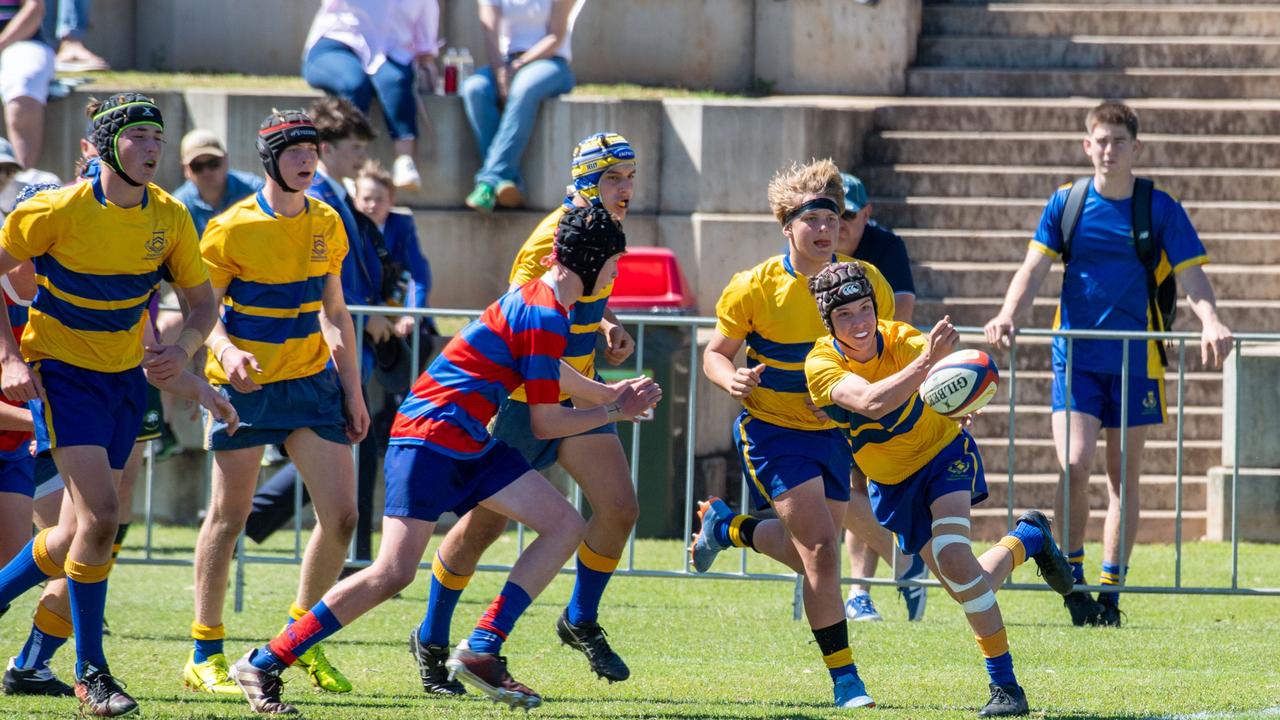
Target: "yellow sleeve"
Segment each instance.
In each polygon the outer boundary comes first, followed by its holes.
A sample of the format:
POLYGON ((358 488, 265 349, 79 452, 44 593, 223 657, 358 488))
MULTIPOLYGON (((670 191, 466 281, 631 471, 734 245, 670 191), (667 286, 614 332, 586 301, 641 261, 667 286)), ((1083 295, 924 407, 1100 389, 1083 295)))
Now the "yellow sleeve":
POLYGON ((330 211, 329 216, 329 230, 327 234, 327 240, 329 259, 329 267, 328 274, 340 276, 344 260, 349 251, 349 240, 340 217, 336 211, 330 211))
POLYGON ((198 286, 210 279, 201 257, 201 250, 192 219, 189 213, 182 209, 175 213, 178 217, 175 226, 175 241, 164 262, 173 278, 174 285, 181 288, 190 288, 198 286))
POLYGON ((46 193, 29 198, 7 216, 0 227, 0 246, 17 260, 26 260, 46 253, 55 239, 61 234, 56 226, 58 219, 52 212, 52 206, 46 193))
POLYGON ((893 335, 891 339, 887 339, 886 343, 895 349, 895 352, 900 353, 902 367, 922 354, 927 344, 927 336, 909 324, 895 322, 893 335))
POLYGON ((518 252, 511 269, 509 277, 509 284, 522 285, 543 275, 548 269, 542 265, 542 260, 553 251, 554 233, 562 213, 556 212, 543 219, 529 236, 518 252))
POLYGON ((849 371, 841 365, 839 354, 834 348, 831 336, 827 336, 818 340, 806 358, 805 365, 805 372, 808 391, 814 403, 820 407, 824 407, 836 404, 831 397, 832 390, 845 378, 849 371))
POLYGON ((240 266, 227 253, 227 242, 229 238, 227 228, 217 216, 209 221, 204 234, 200 241, 200 249, 211 284, 217 288, 226 288, 234 278, 240 274, 240 266))
POLYGON ((751 271, 746 271, 737 274, 731 279, 716 304, 717 330, 726 337, 741 340, 746 338, 753 328, 754 307, 752 295, 751 271))

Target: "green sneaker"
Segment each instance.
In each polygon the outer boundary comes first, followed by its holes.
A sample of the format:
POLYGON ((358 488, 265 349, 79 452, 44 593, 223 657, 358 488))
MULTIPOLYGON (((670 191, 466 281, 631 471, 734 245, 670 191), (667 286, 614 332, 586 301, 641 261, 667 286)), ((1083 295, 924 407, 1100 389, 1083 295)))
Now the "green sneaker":
POLYGON ((296 665, 305 669, 313 686, 324 691, 334 693, 349 693, 353 689, 349 680, 327 660, 322 644, 317 644, 297 658, 296 665))
POLYGON ((477 183, 472 191, 465 199, 465 204, 469 207, 480 212, 493 212, 496 202, 496 196, 494 188, 486 183, 477 183))

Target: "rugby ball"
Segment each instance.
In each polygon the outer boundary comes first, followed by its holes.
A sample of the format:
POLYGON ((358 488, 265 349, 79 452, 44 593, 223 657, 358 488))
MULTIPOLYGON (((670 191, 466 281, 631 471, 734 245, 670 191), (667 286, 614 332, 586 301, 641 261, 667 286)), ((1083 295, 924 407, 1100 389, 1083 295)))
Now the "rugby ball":
POLYGON ((931 409, 949 418, 958 419, 982 409, 996 394, 999 379, 998 369, 991 357, 983 351, 970 349, 954 352, 935 365, 929 372, 919 389, 920 396, 931 409))

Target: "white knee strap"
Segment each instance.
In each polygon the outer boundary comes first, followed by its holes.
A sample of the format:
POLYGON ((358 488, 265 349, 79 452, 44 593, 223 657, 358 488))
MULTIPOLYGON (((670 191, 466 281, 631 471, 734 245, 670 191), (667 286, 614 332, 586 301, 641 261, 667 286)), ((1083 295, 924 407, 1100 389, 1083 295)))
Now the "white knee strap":
POLYGON ((947 534, 934 537, 931 545, 935 560, 939 567, 939 578, 956 592, 961 592, 965 589, 973 587, 973 583, 959 585, 941 572, 941 550, 947 546, 960 544, 971 548, 971 540, 967 536, 956 534, 947 534))
POLYGON ((931 529, 935 529, 940 525, 956 525, 964 527, 967 530, 971 528, 971 524, 968 518, 956 516, 946 517, 936 519, 932 521, 931 529))
POLYGON ((976 586, 984 579, 984 575, 979 575, 969 582, 962 585, 957 585, 948 580, 947 584, 957 595, 966 591, 976 586))
POLYGON ((962 606, 966 614, 973 614, 982 612, 992 607, 996 604, 996 598, 993 591, 987 590, 985 593, 971 600, 964 602, 962 606))

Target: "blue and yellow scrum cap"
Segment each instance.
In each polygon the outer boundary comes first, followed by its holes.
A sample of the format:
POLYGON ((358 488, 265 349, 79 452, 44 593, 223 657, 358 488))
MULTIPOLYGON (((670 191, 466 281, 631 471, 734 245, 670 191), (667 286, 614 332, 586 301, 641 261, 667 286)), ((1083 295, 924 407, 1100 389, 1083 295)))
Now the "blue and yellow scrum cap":
POLYGON ((636 156, 629 142, 620 134, 613 132, 600 132, 592 135, 579 142, 574 150, 571 171, 574 191, 590 202, 599 203, 599 182, 603 174, 612 166, 626 162, 635 162, 636 156))
POLYGON ((129 184, 135 186, 142 185, 125 173, 120 163, 118 153, 118 141, 121 134, 130 127, 151 126, 163 131, 164 125, 160 109, 151 98, 139 93, 126 92, 113 95, 103 102, 92 119, 93 127, 92 140, 102 161, 129 184))

